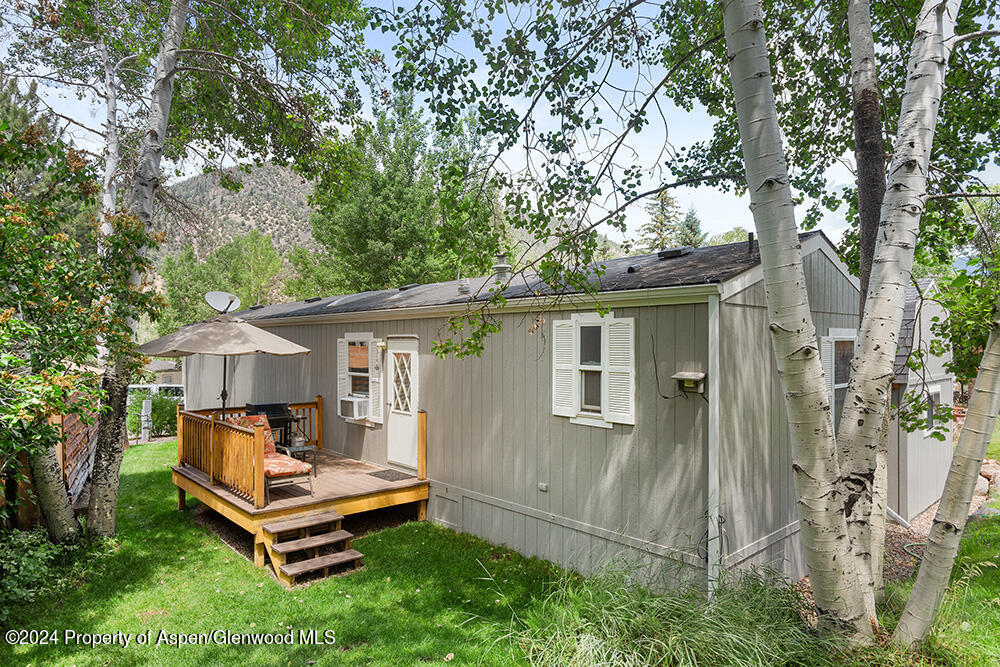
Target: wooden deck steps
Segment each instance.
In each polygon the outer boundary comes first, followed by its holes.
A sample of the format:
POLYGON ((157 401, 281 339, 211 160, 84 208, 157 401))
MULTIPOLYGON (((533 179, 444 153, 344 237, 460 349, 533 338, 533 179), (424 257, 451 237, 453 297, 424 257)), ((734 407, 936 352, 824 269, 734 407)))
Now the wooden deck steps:
POLYGON ((283 542, 272 543, 271 548, 273 552, 285 554, 297 551, 316 548, 334 544, 338 542, 349 540, 353 538, 353 534, 343 530, 338 530, 299 539, 283 542))
POLYGON ((336 522, 339 530, 339 523, 344 517, 339 513, 332 511, 324 512, 304 515, 292 519, 270 523, 263 526, 263 530, 269 533, 276 535, 281 533, 317 527, 336 522))
POLYGON ((280 571, 285 575, 293 578, 306 573, 324 570, 325 577, 328 573, 329 568, 347 564, 356 565, 364 555, 353 549, 336 552, 314 558, 287 564, 280 566, 280 571))
POLYGON ((269 555, 278 579, 287 586, 293 586, 297 577, 314 572, 322 572, 322 576, 328 576, 331 568, 346 566, 357 567, 363 555, 350 547, 354 535, 341 529, 342 515, 334 511, 325 511, 266 524, 261 527, 261 539, 269 555))

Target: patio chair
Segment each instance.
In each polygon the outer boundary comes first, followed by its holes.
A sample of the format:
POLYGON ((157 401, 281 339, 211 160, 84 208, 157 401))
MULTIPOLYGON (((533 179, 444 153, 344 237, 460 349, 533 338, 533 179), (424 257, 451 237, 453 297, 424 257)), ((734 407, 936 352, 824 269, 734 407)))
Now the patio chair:
POLYGON ((304 481, 308 482, 310 495, 314 495, 312 483, 312 478, 315 474, 313 465, 276 451, 275 441, 266 415, 244 415, 246 416, 227 417, 226 421, 233 424, 253 429, 255 425, 260 424, 264 426, 264 467, 265 489, 265 504, 269 504, 269 494, 272 487, 297 484, 304 481))

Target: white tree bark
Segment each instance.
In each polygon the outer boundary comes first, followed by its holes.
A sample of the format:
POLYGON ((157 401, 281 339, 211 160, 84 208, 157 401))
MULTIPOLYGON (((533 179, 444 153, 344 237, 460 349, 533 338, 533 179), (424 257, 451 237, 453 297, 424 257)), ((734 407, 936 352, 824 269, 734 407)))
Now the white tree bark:
POLYGON ((759 240, 771 334, 789 420, 801 532, 812 587, 822 624, 859 636, 871 633, 850 551, 843 501, 838 491, 840 476, 832 417, 810 311, 792 198, 777 118, 761 9, 759 0, 721 0, 730 71, 753 215, 759 240))
MULTIPOLYGON (((860 240, 861 316, 863 317, 874 257, 880 209, 886 190, 884 148, 882 138, 880 98, 869 0, 848 0, 847 14, 852 70, 851 78, 860 240)), ((870 524, 856 524, 853 533, 849 530, 858 574, 861 578, 866 610, 873 623, 878 624, 875 603, 881 577, 881 566, 885 521, 884 507, 887 481, 885 464, 887 457, 885 432, 883 428, 876 456, 882 464, 873 481, 870 524)), ((845 469, 845 445, 850 446, 849 442, 838 437, 838 449, 843 475, 850 475, 851 471, 845 469)), ((852 517, 847 515, 850 527, 852 517)))
POLYGON ((977 479, 1000 409, 1000 298, 998 298, 991 330, 969 404, 965 423, 957 444, 950 469, 914 586, 893 637, 895 643, 907 649, 917 649, 927 637, 948 585, 969 510, 977 479))
POLYGON ((880 230, 871 274, 870 285, 837 436, 846 516, 856 570, 863 580, 866 608, 871 618, 875 620, 871 532, 872 502, 882 421, 889 399, 906 291, 909 284, 921 217, 927 198, 926 186, 931 152, 954 30, 960 0, 925 0, 919 14, 908 66, 908 76, 902 100, 896 140, 881 212, 880 230))
POLYGON ((51 540, 56 543, 65 543, 75 541, 80 537, 81 529, 68 496, 61 468, 58 461, 54 447, 48 447, 28 457, 32 479, 46 528, 51 540))
MULTIPOLYGON (((134 177, 129 210, 148 227, 152 222, 154 191, 158 184, 164 143, 173 94, 174 75, 177 67, 188 14, 188 0, 173 0, 160 45, 155 75, 150 98, 150 108, 146 132, 141 140, 138 165, 134 177)), ((126 366, 119 357, 105 373, 102 386, 109 408, 101 416, 87 520, 88 534, 104 537, 114 534, 120 470, 125 438, 125 409, 128 380, 126 366)), ((132 276, 132 284, 139 288, 142 277, 137 274, 132 276)))
POLYGON ((103 38, 98 41, 98 47, 103 62, 104 78, 105 109, 106 115, 105 124, 104 171, 102 199, 102 212, 101 235, 109 235, 113 231, 109 218, 117 213, 117 182, 116 177, 120 162, 120 145, 118 125, 117 96, 117 75, 103 38))

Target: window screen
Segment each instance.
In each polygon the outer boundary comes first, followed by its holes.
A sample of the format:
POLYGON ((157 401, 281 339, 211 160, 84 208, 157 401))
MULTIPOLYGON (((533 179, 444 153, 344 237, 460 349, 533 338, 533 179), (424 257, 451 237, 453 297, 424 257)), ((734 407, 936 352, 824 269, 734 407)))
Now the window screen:
POLYGON ((588 366, 600 366, 602 362, 601 355, 602 330, 601 326, 580 326, 580 364, 588 366))
POLYGON ((582 373, 581 409, 591 412, 601 412, 601 371, 585 371, 580 372, 582 373))
POLYGON ((834 367, 834 382, 837 385, 849 383, 850 370, 850 366, 854 353, 854 341, 850 340, 835 340, 834 367))

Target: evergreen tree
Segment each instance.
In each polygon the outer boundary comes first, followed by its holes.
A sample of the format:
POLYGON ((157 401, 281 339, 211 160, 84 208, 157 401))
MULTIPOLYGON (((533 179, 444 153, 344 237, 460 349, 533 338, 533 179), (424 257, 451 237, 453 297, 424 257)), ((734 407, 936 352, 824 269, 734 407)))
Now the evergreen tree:
POLYGON ((700 220, 692 206, 687 213, 679 226, 676 241, 676 245, 683 246, 700 247, 705 244, 707 234, 702 233, 700 220))
POLYGON ((645 206, 646 211, 651 219, 639 229, 639 248, 651 252, 677 245, 677 241, 681 223, 679 207, 676 200, 669 192, 663 191, 654 196, 645 206))

